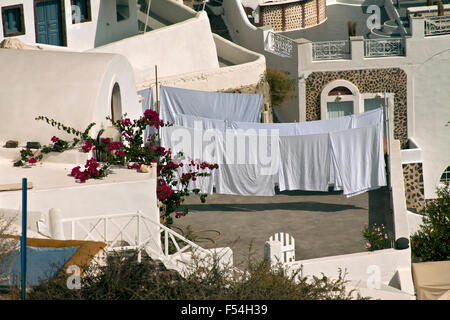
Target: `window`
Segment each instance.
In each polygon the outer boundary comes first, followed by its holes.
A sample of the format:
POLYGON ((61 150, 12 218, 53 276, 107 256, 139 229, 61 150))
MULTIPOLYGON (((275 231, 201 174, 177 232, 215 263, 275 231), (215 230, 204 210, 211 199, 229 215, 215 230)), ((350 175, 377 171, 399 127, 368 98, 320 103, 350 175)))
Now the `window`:
POLYGON ((129 4, 129 0, 116 0, 117 22, 122 21, 127 19, 130 17, 129 4))
POLYGON ((380 98, 376 97, 372 99, 364 99, 364 112, 366 112, 380 108, 383 108, 385 104, 385 100, 384 98, 380 98))
POLYGON ((21 35, 25 35, 24 19, 23 12, 23 4, 17 5, 12 6, 4 7, 2 9, 3 29, 4 37, 8 37, 21 35))
POLYGON ((449 165, 443 173, 440 179, 440 182, 446 183, 444 182, 450 182, 450 167, 449 165))
POLYGON ((86 22, 91 21, 91 15, 90 0, 71 0, 72 10, 72 22, 73 24, 86 22))

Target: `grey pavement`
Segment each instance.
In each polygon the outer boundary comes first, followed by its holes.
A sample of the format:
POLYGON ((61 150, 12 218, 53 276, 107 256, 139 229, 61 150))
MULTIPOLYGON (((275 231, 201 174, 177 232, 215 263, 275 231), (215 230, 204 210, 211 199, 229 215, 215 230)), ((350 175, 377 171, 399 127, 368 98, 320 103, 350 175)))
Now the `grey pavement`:
POLYGON ((223 195, 215 194, 207 196, 206 204, 202 204, 197 196, 191 196, 184 202, 190 209, 190 213, 186 216, 174 220, 174 226, 187 230, 188 225, 199 236, 216 237, 217 233, 199 231, 206 230, 215 230, 220 232, 220 237, 213 242, 207 241, 198 243, 205 248, 229 246, 233 249, 235 265, 240 266, 248 257, 250 252, 254 258, 259 259, 263 257, 265 241, 272 235, 278 232, 286 232, 294 237, 296 244, 296 260, 307 259, 360 252, 364 252, 364 240, 361 234, 362 229, 369 219, 368 211, 369 201, 368 193, 348 198, 338 192, 315 192, 289 191, 280 193, 272 197, 223 195))

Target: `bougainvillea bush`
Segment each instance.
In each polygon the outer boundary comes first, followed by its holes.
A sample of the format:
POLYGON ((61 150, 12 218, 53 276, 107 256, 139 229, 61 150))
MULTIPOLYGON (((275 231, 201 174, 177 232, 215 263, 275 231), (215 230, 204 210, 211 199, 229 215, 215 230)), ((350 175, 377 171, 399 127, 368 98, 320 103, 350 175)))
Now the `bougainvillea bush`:
MULTIPOLYGON (((114 141, 107 137, 102 138, 103 129, 99 132, 96 138, 90 136, 89 131, 96 123, 91 123, 84 132, 66 126, 52 119, 42 116, 35 119, 42 120, 55 127, 76 136, 71 144, 55 136, 51 138, 53 145, 45 146, 40 153, 61 152, 79 145, 81 152, 87 153, 92 152, 94 156, 86 161, 83 167, 77 166, 72 169, 70 175, 81 183, 85 183, 90 179, 100 179, 106 177, 111 171, 111 166, 123 166, 129 169, 141 169, 141 165, 157 165, 157 197, 161 204, 162 221, 168 226, 173 223, 172 214, 177 218, 184 216, 188 213, 188 208, 182 206, 186 196, 192 193, 200 195, 201 202, 205 202, 207 195, 201 194, 199 189, 189 189, 190 181, 195 181, 199 177, 211 175, 211 171, 218 168, 218 164, 212 164, 198 160, 185 159, 182 152, 175 154, 170 150, 159 145, 158 130, 162 127, 171 125, 160 120, 159 113, 148 108, 139 119, 132 120, 125 117, 117 121, 107 118, 120 133, 121 141, 114 141), (145 132, 148 127, 151 133, 145 142, 145 132), (182 174, 180 169, 184 169, 182 174)), ((23 149, 21 153, 21 158, 15 165, 33 164, 42 160, 42 153, 38 157, 29 149, 23 149)))

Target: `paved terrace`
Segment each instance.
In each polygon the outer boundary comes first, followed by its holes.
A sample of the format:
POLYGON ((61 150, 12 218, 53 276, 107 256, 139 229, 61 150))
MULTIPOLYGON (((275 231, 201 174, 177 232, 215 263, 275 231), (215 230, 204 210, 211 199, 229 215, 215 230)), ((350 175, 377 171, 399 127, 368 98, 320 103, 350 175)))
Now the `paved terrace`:
MULTIPOLYGON (((360 5, 334 4, 327 6, 327 20, 319 25, 314 27, 299 30, 283 32, 281 34, 292 39, 298 39, 303 38, 314 42, 323 41, 344 40, 348 39, 348 29, 347 22, 351 21, 357 23, 356 28, 356 36, 365 36, 371 32, 367 27, 367 20, 372 14, 367 12, 367 5, 360 5)), ((389 19, 385 10, 384 7, 380 7, 381 19, 381 25, 389 19)))
MULTIPOLYGON (((233 249, 235 266, 239 266, 248 256, 250 245, 254 258, 259 259, 263 257, 264 242, 273 234, 279 232, 286 232, 293 236, 296 242, 296 260, 307 259, 366 251, 363 246, 365 242, 360 231, 369 220, 368 212, 369 200, 368 193, 349 198, 338 192, 331 192, 327 193, 315 192, 291 191, 279 193, 272 197, 240 196, 212 194, 208 196, 205 204, 201 204, 197 196, 190 196, 186 201, 191 211, 188 215, 179 219, 174 219, 174 225, 180 227, 184 230, 190 225, 193 231, 208 230, 216 230, 220 232, 220 237, 215 241, 218 247, 229 246, 233 249)), ((212 242, 207 241, 198 243, 205 247, 215 247, 212 242)), ((198 236, 207 236, 214 237, 218 234, 210 233, 198 233, 198 236)))

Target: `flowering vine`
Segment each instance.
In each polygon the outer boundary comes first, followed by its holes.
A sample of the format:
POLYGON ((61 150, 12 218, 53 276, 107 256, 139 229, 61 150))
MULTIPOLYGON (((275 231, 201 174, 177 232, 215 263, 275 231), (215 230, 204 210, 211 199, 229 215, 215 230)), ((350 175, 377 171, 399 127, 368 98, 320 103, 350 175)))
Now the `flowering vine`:
MULTIPOLYGON (((173 222, 172 215, 179 218, 188 214, 188 208, 182 206, 186 196, 192 193, 199 195, 202 202, 206 201, 207 194, 201 194, 199 189, 190 188, 191 181, 195 181, 200 177, 211 176, 211 171, 218 168, 218 164, 212 164, 196 159, 182 162, 183 152, 173 155, 171 150, 159 145, 158 129, 165 126, 169 126, 173 124, 160 120, 159 113, 148 108, 139 119, 132 120, 126 117, 116 121, 107 117, 120 133, 122 141, 114 141, 110 138, 101 138, 102 131, 93 139, 88 133, 95 123, 91 123, 83 133, 47 117, 40 116, 35 120, 44 120, 49 124, 76 136, 71 144, 56 137, 51 138, 53 145, 43 148, 45 152, 57 151, 61 152, 75 146, 81 142, 80 151, 87 153, 92 152, 94 156, 85 162, 84 168, 77 166, 72 169, 70 175, 83 184, 90 179, 100 179, 107 176, 112 165, 120 165, 130 169, 141 169, 142 165, 157 165, 157 197, 161 205, 161 217, 165 224, 170 226, 173 222), (151 133, 144 142, 145 131, 147 127, 151 133)), ((32 164, 42 159, 42 155, 35 159, 31 150, 27 149, 23 153, 21 160, 22 164, 26 162, 32 164)))

